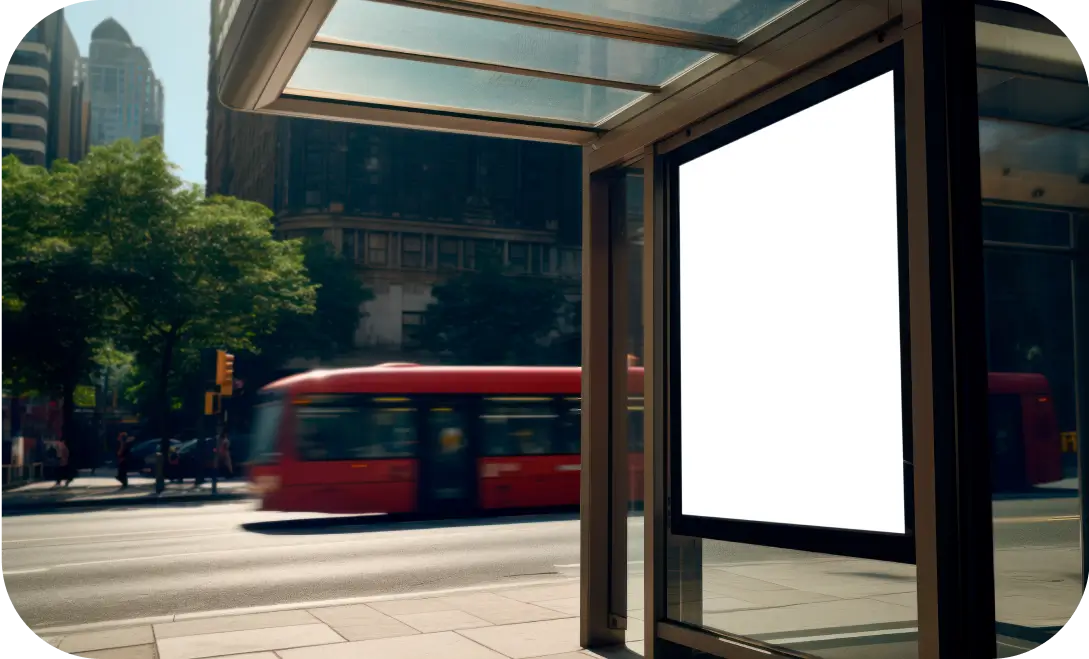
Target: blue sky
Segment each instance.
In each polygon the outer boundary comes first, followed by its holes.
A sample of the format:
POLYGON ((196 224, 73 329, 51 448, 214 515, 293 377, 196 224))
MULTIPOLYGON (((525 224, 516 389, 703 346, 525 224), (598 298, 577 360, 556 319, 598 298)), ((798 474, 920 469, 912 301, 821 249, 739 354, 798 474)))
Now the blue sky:
POLYGON ((166 102, 165 113, 165 148, 168 156, 180 169, 179 175, 186 181, 203 185, 205 181, 208 46, 209 36, 210 4, 209 0, 88 0, 65 7, 65 15, 83 57, 88 55, 91 31, 104 19, 112 17, 127 29, 135 44, 144 48, 159 79, 163 81, 166 102))

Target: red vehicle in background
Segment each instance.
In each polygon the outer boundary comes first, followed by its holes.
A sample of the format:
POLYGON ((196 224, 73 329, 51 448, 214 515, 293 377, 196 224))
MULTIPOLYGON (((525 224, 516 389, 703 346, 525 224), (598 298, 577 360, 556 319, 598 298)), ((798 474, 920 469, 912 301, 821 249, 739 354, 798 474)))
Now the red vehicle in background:
MULTIPOLYGON (((482 511, 577 506, 580 486, 581 369, 538 367, 437 367, 392 364, 375 367, 317 371, 286 378, 265 387, 253 423, 249 476, 268 510, 349 514, 422 512, 435 515, 455 515, 482 511)), ((642 499, 643 368, 629 370, 630 487, 633 501, 642 499)))
POLYGON ((1022 490, 1036 485, 1062 480, 1062 450, 1057 417, 1049 383, 1043 375, 1031 373, 989 373, 989 421, 988 426, 991 449, 992 490, 998 492, 1022 490))

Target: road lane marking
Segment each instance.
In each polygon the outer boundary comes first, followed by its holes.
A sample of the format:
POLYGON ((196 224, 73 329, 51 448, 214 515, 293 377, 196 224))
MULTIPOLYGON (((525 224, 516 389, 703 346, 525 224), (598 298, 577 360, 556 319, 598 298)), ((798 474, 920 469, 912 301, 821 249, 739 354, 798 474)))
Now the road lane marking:
POLYGON ((51 568, 29 568, 31 569, 13 570, 9 570, 3 571, 3 575, 15 575, 46 572, 51 568))
POLYGON ((200 531, 222 530, 222 527, 203 527, 199 528, 171 529, 155 531, 126 532, 122 533, 100 534, 72 536, 62 536, 8 540, 4 540, 2 544, 17 543, 42 542, 46 541, 69 540, 99 538, 117 537, 169 533, 184 533, 200 531))

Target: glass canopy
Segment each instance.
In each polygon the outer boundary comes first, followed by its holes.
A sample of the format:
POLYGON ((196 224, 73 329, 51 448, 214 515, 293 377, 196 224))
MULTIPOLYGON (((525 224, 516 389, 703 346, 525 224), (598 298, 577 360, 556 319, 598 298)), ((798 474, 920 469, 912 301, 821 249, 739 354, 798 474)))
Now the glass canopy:
POLYGON ((535 0, 526 3, 501 0, 336 0, 326 0, 331 7, 282 88, 285 97, 445 113, 597 131, 632 105, 662 93, 666 86, 708 60, 733 57, 748 36, 806 0, 535 0))

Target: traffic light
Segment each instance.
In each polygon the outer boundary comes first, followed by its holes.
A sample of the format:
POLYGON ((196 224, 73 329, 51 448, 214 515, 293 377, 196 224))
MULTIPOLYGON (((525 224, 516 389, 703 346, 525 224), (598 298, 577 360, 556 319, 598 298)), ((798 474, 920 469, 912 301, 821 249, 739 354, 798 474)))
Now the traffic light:
POLYGON ((224 350, 217 350, 216 355, 216 373, 215 384, 219 387, 219 391, 222 396, 231 396, 233 392, 234 372, 234 356, 228 353, 224 350))

